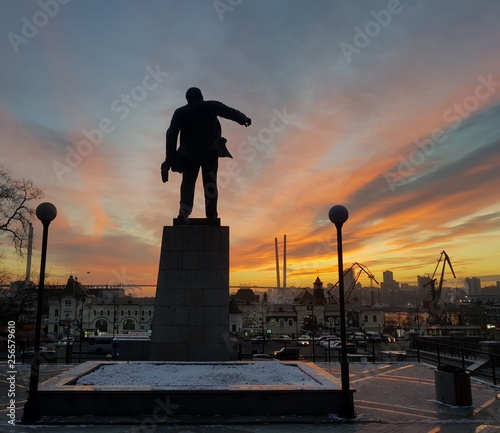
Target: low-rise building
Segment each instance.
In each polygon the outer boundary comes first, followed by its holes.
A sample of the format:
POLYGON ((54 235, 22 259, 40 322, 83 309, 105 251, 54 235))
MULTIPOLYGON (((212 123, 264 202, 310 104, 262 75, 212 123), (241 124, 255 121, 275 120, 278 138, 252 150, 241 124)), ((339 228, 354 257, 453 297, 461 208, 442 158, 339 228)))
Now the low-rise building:
MULTIPOLYGON (((70 276, 65 286, 51 286, 48 290, 48 310, 44 320, 48 334, 61 337, 68 333, 85 336, 105 334, 121 334, 136 331, 146 332, 153 329, 154 305, 154 298, 139 298, 126 295, 122 287, 98 286, 84 286, 74 277, 70 276)), ((325 290, 319 276, 313 284, 313 289, 303 289, 299 291, 292 302, 268 303, 266 293, 261 298, 249 288, 242 288, 230 297, 229 310, 229 332, 248 339, 260 335, 265 335, 270 338, 285 334, 295 338, 305 333, 312 335, 331 334, 340 332, 340 309, 338 304, 325 296, 325 290)), ((347 332, 357 330, 383 332, 384 322, 384 314, 382 308, 364 307, 353 301, 346 308, 346 318, 347 332)))
POLYGON ((154 309, 154 298, 138 298, 125 295, 124 290, 117 287, 96 286, 88 287, 83 286, 76 278, 70 276, 65 287, 51 287, 48 302, 47 333, 60 337, 68 332, 74 335, 93 335, 114 333, 119 334, 134 331, 146 332, 152 328, 154 309))

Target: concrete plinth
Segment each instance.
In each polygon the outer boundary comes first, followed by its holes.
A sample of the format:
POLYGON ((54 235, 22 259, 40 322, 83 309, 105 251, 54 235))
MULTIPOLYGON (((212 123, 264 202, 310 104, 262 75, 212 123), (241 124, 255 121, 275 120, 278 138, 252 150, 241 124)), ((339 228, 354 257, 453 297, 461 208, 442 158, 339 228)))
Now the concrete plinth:
MULTIPOLYGON (((241 382, 229 380, 229 384, 212 384, 219 377, 231 377, 233 367, 251 368, 252 362, 234 362, 220 363, 220 367, 225 370, 215 377, 211 373, 211 368, 215 363, 185 363, 141 362, 133 363, 101 362, 97 361, 81 364, 41 384, 39 390, 40 412, 44 417, 107 416, 126 416, 130 417, 147 416, 156 422, 163 423, 175 422, 178 416, 251 415, 310 415, 338 413, 343 402, 344 395, 340 388, 340 381, 314 364, 298 362, 282 363, 285 367, 300 372, 305 378, 293 383, 284 385, 268 384, 265 380, 256 384, 247 384, 252 380, 259 381, 259 377, 245 377, 240 375, 241 382), (128 367, 126 385, 122 383, 124 379, 113 376, 117 380, 117 384, 80 384, 79 380, 112 364, 124 364, 128 367), (174 365, 178 373, 172 373, 170 367, 159 377, 172 377, 172 381, 176 385, 137 384, 133 370, 139 375, 154 368, 161 369, 174 365), (203 386, 184 384, 174 376, 180 375, 184 368, 203 378, 203 386)), ((349 399, 353 399, 353 391, 349 391, 349 399)), ((103 422, 97 418, 91 422, 103 422)))
POLYGON ((208 225, 202 221, 191 220, 189 225, 164 226, 160 258, 154 317, 149 359, 165 361, 224 361, 236 359, 236 352, 230 344, 228 336, 229 324, 229 227, 208 225))

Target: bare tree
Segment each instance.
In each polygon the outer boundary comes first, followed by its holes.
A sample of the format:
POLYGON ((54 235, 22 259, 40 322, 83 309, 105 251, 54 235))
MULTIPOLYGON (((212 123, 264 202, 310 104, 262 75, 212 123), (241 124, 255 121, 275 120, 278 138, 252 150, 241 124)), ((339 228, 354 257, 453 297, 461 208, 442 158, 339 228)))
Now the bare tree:
MULTIPOLYGON (((0 291, 1 289, 1 288, 8 285, 10 280, 11 280, 11 271, 10 273, 7 269, 1 268, 0 269, 0 291)), ((2 258, 1 254, 0 256, 0 260, 2 258)))
POLYGON ((16 321, 16 326, 21 327, 28 318, 33 316, 33 311, 35 310, 37 298, 37 291, 34 283, 25 281, 17 281, 8 288, 6 287, 0 287, 0 325, 6 325, 9 320, 16 321))
POLYGON ((29 223, 36 211, 29 206, 31 201, 40 199, 43 195, 41 190, 35 186, 31 180, 21 179, 13 179, 8 171, 4 166, 0 164, 0 232, 7 234, 11 239, 18 254, 23 255, 23 249, 28 239, 29 231, 29 223))

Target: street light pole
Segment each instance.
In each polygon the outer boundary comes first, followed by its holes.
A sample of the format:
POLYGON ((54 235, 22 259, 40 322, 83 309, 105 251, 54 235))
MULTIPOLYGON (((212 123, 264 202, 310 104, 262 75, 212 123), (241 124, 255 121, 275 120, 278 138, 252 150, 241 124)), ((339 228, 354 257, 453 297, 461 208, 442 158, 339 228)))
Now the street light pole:
MULTIPOLYGON (((113 343, 115 340, 116 321, 117 319, 117 307, 116 296, 114 296, 113 303, 114 301, 113 314, 113 322, 112 339, 113 343)), ((117 348, 115 344, 112 344, 112 359, 116 361, 117 348)))
POLYGON ((114 340, 116 328, 117 314, 117 306, 116 297, 115 297, 113 302, 114 302, 113 324, 113 328, 112 333, 113 340, 114 340))
POLYGON ((316 323, 316 317, 314 313, 314 308, 315 300, 313 296, 313 299, 310 301, 312 314, 312 327, 313 331, 312 342, 313 346, 312 350, 313 354, 313 362, 315 362, 315 343, 316 323))
POLYGON ((266 335, 266 331, 265 326, 266 324, 264 310, 264 304, 265 300, 263 298, 261 302, 262 312, 262 319, 261 324, 262 322, 262 353, 265 353, 266 335))
POLYGON ((82 342, 83 336, 84 335, 83 328, 83 323, 84 303, 86 302, 86 298, 85 295, 82 295, 81 300, 81 310, 80 314, 79 339, 79 363, 81 363, 82 342))
POLYGON ((71 363, 71 352, 72 346, 70 349, 70 343, 71 325, 73 321, 73 318, 69 315, 67 315, 65 319, 66 325, 66 363, 69 364, 71 363))
POLYGON ((342 397, 339 407, 339 416, 343 418, 353 419, 355 417, 353 397, 350 391, 349 378, 349 367, 347 355, 346 330, 345 311, 344 281, 343 276, 343 263, 342 240, 342 227, 348 218, 348 211, 344 206, 336 205, 331 208, 329 212, 329 220, 336 226, 337 234, 338 269, 339 279, 339 294, 340 314, 341 336, 341 375, 342 397))
POLYGON ((419 305, 418 300, 416 305, 417 319, 417 328, 418 336, 420 336, 420 326, 419 309, 419 305))
POLYGON ((52 203, 44 202, 37 207, 36 211, 36 215, 43 225, 43 230, 41 254, 40 275, 39 279, 37 303, 37 309, 35 329, 35 341, 34 354, 31 365, 29 389, 28 394, 28 398, 24 407, 24 411, 22 419, 22 423, 35 423, 41 419, 38 395, 39 371, 41 362, 39 348, 40 347, 43 297, 48 237, 48 229, 51 221, 54 220, 57 214, 57 209, 52 203))

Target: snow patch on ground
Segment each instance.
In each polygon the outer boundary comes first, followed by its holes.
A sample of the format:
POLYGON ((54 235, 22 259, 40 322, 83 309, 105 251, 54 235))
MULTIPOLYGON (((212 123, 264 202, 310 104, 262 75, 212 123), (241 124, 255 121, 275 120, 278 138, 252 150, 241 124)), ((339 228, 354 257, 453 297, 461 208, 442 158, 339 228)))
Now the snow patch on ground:
POLYGON ((244 363, 238 364, 212 364, 160 363, 128 362, 130 363, 104 364, 95 370, 77 380, 76 385, 95 385, 128 386, 141 385, 157 387, 167 386, 172 387, 206 387, 240 385, 318 385, 318 382, 295 365, 276 362, 244 363))

